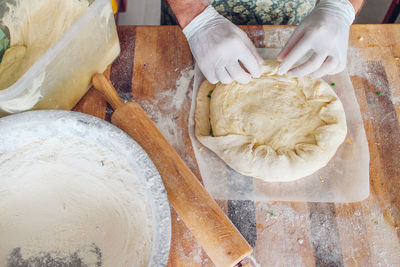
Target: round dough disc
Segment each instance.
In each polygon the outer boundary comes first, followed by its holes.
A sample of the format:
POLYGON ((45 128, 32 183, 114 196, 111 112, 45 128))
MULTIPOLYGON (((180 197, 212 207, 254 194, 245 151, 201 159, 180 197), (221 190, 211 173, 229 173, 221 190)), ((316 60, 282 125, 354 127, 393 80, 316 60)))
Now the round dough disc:
POLYGON ((314 79, 309 77, 295 78, 276 74, 280 62, 273 60, 269 60, 264 63, 262 76, 246 84, 234 83, 213 85, 206 81, 199 87, 195 116, 195 134, 201 143, 210 149, 226 162, 230 167, 243 174, 271 182, 293 181, 311 174, 326 165, 336 152, 338 148, 345 138, 347 131, 345 114, 341 101, 329 85, 321 79, 314 79))

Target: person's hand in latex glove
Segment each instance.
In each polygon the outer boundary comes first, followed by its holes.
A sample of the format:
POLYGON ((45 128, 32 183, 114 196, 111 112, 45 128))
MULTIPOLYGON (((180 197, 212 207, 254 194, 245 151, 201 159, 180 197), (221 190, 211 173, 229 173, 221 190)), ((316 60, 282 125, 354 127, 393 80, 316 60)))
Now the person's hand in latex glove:
POLYGON ((258 78, 261 74, 260 66, 262 59, 258 54, 252 42, 244 32, 228 20, 219 14, 212 6, 208 6, 205 10, 193 19, 183 30, 188 41, 193 55, 200 69, 208 81, 214 84, 220 81, 223 83, 230 83, 235 80, 241 83, 248 83, 252 77, 258 78), (239 62, 241 62, 248 72, 242 68, 239 62))
POLYGON ((335 74, 341 72, 346 66, 349 31, 355 16, 355 11, 352 5, 346 0, 321 0, 310 14, 305 18, 295 30, 293 34, 283 49, 278 56, 278 60, 282 61, 277 74, 282 74, 286 73, 290 76, 297 77, 308 75, 319 78, 327 74, 335 74), (295 63, 310 51, 312 51, 310 58, 304 63, 293 68, 295 63))

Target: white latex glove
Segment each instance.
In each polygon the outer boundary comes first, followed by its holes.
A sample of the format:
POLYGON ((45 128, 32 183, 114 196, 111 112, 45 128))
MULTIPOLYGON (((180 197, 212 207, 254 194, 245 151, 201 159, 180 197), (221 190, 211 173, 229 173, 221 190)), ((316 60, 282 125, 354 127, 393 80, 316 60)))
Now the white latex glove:
POLYGON ((287 72, 288 76, 298 77, 308 75, 315 77, 321 77, 327 74, 335 74, 340 72, 346 67, 348 41, 350 27, 355 17, 355 11, 349 0, 321 0, 310 14, 305 18, 295 30, 293 34, 283 49, 278 56, 278 59, 282 61, 277 74, 283 74, 287 72), (291 69, 295 63, 311 50, 312 56, 304 63, 291 69))
POLYGON ((258 54, 254 45, 244 32, 217 12, 212 6, 208 6, 205 10, 191 21, 183 30, 188 41, 193 55, 199 67, 206 78, 209 82, 214 84, 220 81, 223 83, 230 83, 233 81, 237 81, 241 83, 248 83, 252 76, 257 78, 261 76, 260 64, 263 60, 258 54), (248 71, 247 73, 240 65, 239 60, 248 71))

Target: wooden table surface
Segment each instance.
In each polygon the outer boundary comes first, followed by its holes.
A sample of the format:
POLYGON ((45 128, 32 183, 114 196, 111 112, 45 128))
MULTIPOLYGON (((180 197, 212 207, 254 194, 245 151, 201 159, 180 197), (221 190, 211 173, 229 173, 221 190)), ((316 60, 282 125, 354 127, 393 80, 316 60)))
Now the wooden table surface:
MULTIPOLYGON (((400 25, 354 25, 351 30, 348 60, 348 69, 360 107, 369 144, 370 158, 370 196, 362 202, 346 204, 328 203, 256 202, 250 201, 218 201, 221 207, 254 248, 254 259, 262 266, 400 266, 400 58, 400 25)), ((117 90, 124 100, 134 99, 139 102, 192 170, 201 179, 188 134, 187 127, 191 96, 191 84, 182 89, 182 74, 190 78, 193 73, 193 60, 187 43, 179 28, 172 26, 126 26, 117 28, 121 44, 121 54, 107 73, 117 90), (184 95, 184 99, 178 99, 177 89, 184 95)), ((207 256, 171 207, 172 221, 172 243, 168 266, 213 266, 207 256)), ((293 29, 288 26, 243 26, 257 47, 283 47, 293 29)), ((74 109, 108 120, 112 111, 97 92, 91 89, 74 109)))

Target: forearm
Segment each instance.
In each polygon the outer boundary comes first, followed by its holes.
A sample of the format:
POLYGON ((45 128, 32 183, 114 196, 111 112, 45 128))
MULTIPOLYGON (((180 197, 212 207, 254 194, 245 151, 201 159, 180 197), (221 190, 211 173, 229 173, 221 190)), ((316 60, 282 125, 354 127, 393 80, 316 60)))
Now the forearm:
POLYGON ((202 12, 208 5, 208 4, 207 0, 164 0, 168 2, 172 10, 176 17, 181 28, 183 28, 188 25, 193 18, 194 18, 202 12))
POLYGON ((366 0, 349 0, 349 1, 353 6, 355 10, 355 13, 358 14, 362 7, 365 1, 366 0))

